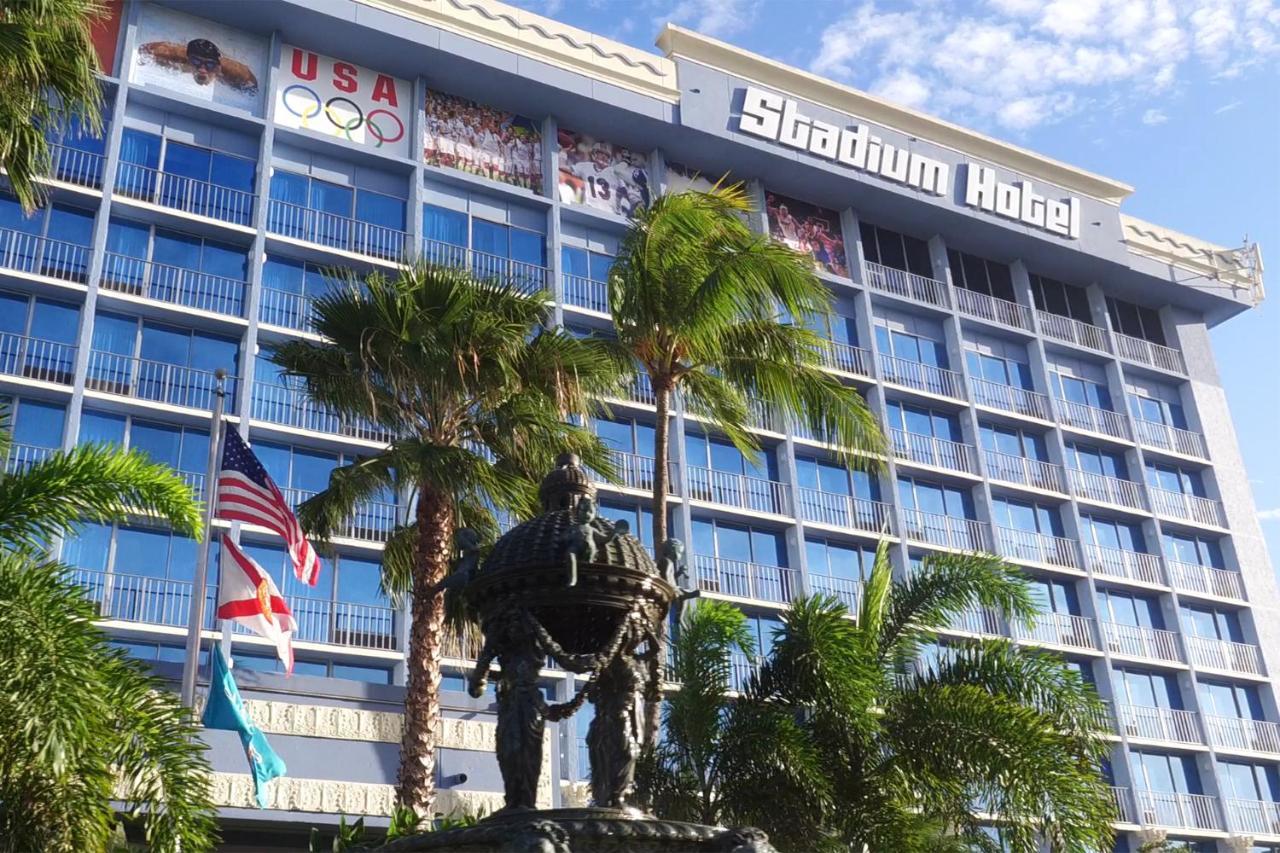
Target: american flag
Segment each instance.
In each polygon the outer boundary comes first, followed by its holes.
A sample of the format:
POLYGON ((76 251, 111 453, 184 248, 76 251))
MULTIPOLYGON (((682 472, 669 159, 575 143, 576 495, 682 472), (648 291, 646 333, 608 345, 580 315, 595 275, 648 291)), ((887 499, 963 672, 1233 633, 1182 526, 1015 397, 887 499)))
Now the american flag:
POLYGON ((215 516, 220 519, 255 524, 277 533, 286 542, 297 578, 311 586, 316 586, 320 569, 319 558, 307 539, 283 495, 249 447, 234 430, 227 428, 217 486, 215 516))

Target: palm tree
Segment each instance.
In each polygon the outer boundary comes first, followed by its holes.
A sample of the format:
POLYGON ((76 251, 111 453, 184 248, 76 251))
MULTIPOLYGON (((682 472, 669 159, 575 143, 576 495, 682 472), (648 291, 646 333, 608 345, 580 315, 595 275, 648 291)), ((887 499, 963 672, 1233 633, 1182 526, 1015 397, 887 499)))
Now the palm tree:
POLYGON ((74 119, 82 129, 95 135, 101 133, 101 92, 95 76, 99 63, 90 36, 92 25, 106 13, 98 0, 5 0, 0 16, 0 166, 6 170, 12 191, 28 211, 38 205, 44 196, 34 178, 47 173, 51 162, 46 132, 64 130, 74 119))
POLYGON ((440 584, 450 567, 454 531, 465 525, 491 537, 496 527, 490 509, 524 512, 534 509, 534 485, 560 452, 577 452, 591 467, 613 476, 605 447, 590 433, 565 421, 565 412, 587 412, 588 396, 616 386, 620 368, 604 345, 542 328, 547 293, 524 294, 500 281, 479 280, 464 269, 413 262, 392 278, 377 272, 361 281, 351 272, 335 271, 335 289, 314 303, 314 327, 328 342, 291 342, 275 348, 272 358, 288 375, 301 379, 311 399, 335 411, 376 424, 394 437, 386 449, 333 471, 327 489, 300 506, 300 522, 324 541, 360 503, 386 489, 411 492, 416 504, 415 521, 395 533, 383 556, 382 585, 389 594, 410 594, 412 612, 403 739, 397 789, 401 803, 427 814, 434 796, 434 750, 439 738, 439 689, 445 610, 440 584))
MULTIPOLYGON (((152 463, 142 455, 104 446, 81 446, 0 476, 0 851, 81 851, 106 849, 114 832, 113 800, 124 800, 141 823, 150 849, 157 851, 206 851, 215 844, 213 812, 208 793, 208 765, 191 719, 174 694, 146 672, 145 667, 109 645, 107 636, 92 624, 98 614, 81 589, 64 579, 69 569, 46 556, 47 544, 72 532, 80 521, 116 523, 142 512, 164 520, 179 532, 197 536, 202 523, 190 489, 170 468, 152 463)), ((0 458, 8 459, 11 436, 0 428, 0 458)))
MULTIPOLYGON (((925 626, 948 624, 971 607, 993 608, 1015 623, 1028 621, 1035 613, 1025 579, 995 558, 981 554, 930 557, 908 581, 894 582, 883 545, 865 589, 856 623, 837 600, 819 596, 794 603, 775 636, 772 653, 746 685, 743 696, 726 708, 697 688, 691 700, 723 716, 723 730, 693 729, 678 722, 691 713, 670 706, 666 740, 651 760, 644 780, 655 804, 676 799, 676 813, 712 805, 702 820, 759 825, 782 850, 994 850, 973 814, 976 807, 999 816, 1004 843, 1013 851, 1034 851, 1044 839, 1054 851, 1109 849, 1113 806, 1098 767, 1109 750, 1101 729, 1102 706, 1076 673, 1056 658, 995 640, 950 645, 935 651, 936 635, 925 626), (702 765, 714 768, 714 799, 687 782, 702 765)), ((726 659, 730 645, 720 633, 717 654, 726 659)), ((677 662, 684 651, 684 639, 676 640, 677 662)), ((698 625, 700 606, 690 617, 698 625)))
MULTIPOLYGON (((619 345, 649 379, 656 407, 653 491, 653 541, 656 548, 667 538, 669 416, 673 395, 679 393, 688 409, 704 417, 748 457, 755 458, 760 444, 746 425, 752 420, 753 403, 797 420, 835 445, 848 464, 864 464, 866 454, 881 451, 884 442, 878 424, 860 394, 821 369, 825 340, 807 327, 789 321, 824 318, 831 312, 832 296, 814 272, 813 260, 750 230, 745 221, 753 208, 742 186, 716 186, 706 193, 693 191, 664 195, 636 214, 609 275, 609 303, 619 345)), ((658 702, 651 699, 646 708, 646 727, 650 743, 658 736, 658 702)))

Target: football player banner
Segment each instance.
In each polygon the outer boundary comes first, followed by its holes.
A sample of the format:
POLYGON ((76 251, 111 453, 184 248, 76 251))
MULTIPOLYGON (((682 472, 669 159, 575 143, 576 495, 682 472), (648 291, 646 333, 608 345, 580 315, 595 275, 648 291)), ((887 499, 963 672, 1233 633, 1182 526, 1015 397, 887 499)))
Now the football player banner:
POLYGON ((558 134, 558 172, 559 196, 562 203, 581 205, 604 212, 628 218, 637 210, 648 205, 650 200, 648 156, 574 131, 560 130, 558 134))
POLYGON ((427 164, 453 168, 541 193, 543 185, 542 166, 542 134, 533 121, 520 115, 488 107, 470 100, 439 92, 427 91, 425 107, 426 128, 423 156, 427 164))

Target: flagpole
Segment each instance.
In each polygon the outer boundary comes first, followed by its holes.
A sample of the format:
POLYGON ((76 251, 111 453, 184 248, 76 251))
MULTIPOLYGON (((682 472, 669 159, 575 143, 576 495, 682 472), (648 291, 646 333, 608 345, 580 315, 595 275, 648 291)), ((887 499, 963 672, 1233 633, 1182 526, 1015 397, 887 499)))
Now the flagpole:
POLYGON ((198 554, 193 585, 186 645, 186 654, 181 693, 181 702, 188 708, 194 707, 196 685, 202 636, 209 557, 212 545, 213 532, 212 527, 217 491, 217 481, 220 465, 220 449, 223 425, 226 371, 219 367, 214 373, 216 380, 215 398, 210 435, 209 451, 205 482, 204 543, 198 554))

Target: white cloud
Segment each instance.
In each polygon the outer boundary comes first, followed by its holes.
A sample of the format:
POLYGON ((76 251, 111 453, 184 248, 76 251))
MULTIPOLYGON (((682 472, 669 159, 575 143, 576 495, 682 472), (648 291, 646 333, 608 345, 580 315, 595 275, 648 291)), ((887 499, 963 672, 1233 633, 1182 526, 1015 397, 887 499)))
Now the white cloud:
POLYGON ((759 0, 679 0, 655 18, 655 23, 659 26, 668 21, 686 26, 714 37, 725 37, 748 28, 755 20, 759 7, 759 0))
POLYGON ((1260 522, 1271 522, 1280 521, 1280 508, 1274 508, 1272 509, 1262 510, 1258 512, 1257 516, 1260 522))
POLYGON ((892 10, 882 8, 873 0, 862 0, 824 30, 809 68, 816 73, 839 78, 906 105, 940 112, 963 121, 989 121, 1016 131, 1058 121, 1091 106, 1145 110, 1142 121, 1155 125, 1165 120, 1165 112, 1152 99, 1179 91, 1179 83, 1194 71, 1216 77, 1237 75, 1280 56, 1280 0, 989 0, 975 13, 955 16, 932 0, 900 0, 892 10))
POLYGON ((1235 110, 1244 104, 1244 100, 1234 100, 1219 107, 1214 110, 1212 114, 1219 115, 1235 110))

